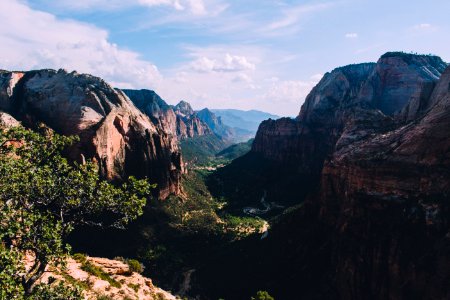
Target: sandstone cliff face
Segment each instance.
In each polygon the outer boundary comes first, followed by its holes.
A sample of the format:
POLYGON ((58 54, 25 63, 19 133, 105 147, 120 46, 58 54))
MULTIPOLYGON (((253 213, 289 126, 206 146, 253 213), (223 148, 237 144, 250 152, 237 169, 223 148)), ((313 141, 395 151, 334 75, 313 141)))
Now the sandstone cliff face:
POLYGON ((32 127, 38 122, 42 122, 60 134, 69 135, 78 135, 81 141, 70 150, 71 159, 92 158, 98 162, 101 174, 110 180, 121 180, 128 176, 147 177, 158 184, 157 196, 164 198, 171 193, 180 193, 180 178, 182 171, 182 160, 175 141, 161 128, 156 127, 148 118, 138 110, 123 92, 115 90, 99 78, 74 72, 68 73, 63 70, 42 70, 22 73, 6 72, 1 73, 0 98, 0 110, 10 113, 25 125, 32 127))
POLYGON ((435 88, 430 100, 433 105, 423 118, 392 131, 372 136, 355 143, 348 144, 335 153, 330 161, 326 163, 322 174, 321 193, 321 219, 334 225, 336 229, 334 255, 337 274, 336 278, 341 296, 345 299, 364 299, 368 297, 375 299, 448 299, 450 295, 446 281, 450 273, 450 262, 448 249, 450 245, 450 219, 448 214, 450 207, 448 200, 450 193, 450 110, 450 68, 448 68, 435 88))
POLYGON ((191 107, 189 103, 182 101, 174 107, 170 106, 153 91, 147 90, 123 90, 123 91, 141 111, 149 117, 155 125, 161 128, 172 136, 181 140, 198 136, 213 134, 208 125, 201 121, 191 107))
MULTIPOLYGON (((283 119, 263 122, 260 126, 252 151, 260 153, 269 159, 298 165, 302 173, 320 174, 318 193, 311 193, 306 202, 319 210, 315 224, 325 224, 331 230, 324 235, 322 243, 330 249, 324 257, 332 257, 329 274, 322 286, 332 286, 338 299, 450 299, 447 281, 450 275, 450 206, 448 199, 450 192, 450 69, 437 57, 388 52, 375 64, 355 65, 337 69, 324 77, 307 98, 296 120, 283 119)), ((290 226, 296 226, 296 219, 290 221, 290 226)))
POLYGON ((262 154, 267 159, 288 163, 295 161, 306 172, 320 173, 323 162, 340 144, 360 138, 381 131, 386 130, 399 123, 417 118, 427 111, 432 104, 431 95, 438 80, 446 65, 440 58, 433 56, 422 56, 395 52, 383 55, 377 63, 356 64, 338 68, 326 74, 323 78, 307 97, 298 117, 294 120, 288 122, 284 119, 277 121, 270 120, 262 123, 256 136, 252 151, 262 154))
POLYGON ((374 71, 371 75, 362 89, 360 97, 362 101, 366 101, 372 103, 373 107, 377 108, 387 115, 394 115, 406 121, 415 119, 426 111, 429 107, 428 101, 434 88, 442 73, 447 66, 439 57, 435 56, 415 55, 391 52, 382 56, 378 62, 374 71))
POLYGON ((180 101, 175 107, 174 105, 174 110, 177 115, 177 134, 181 139, 192 138, 197 136, 201 136, 214 134, 213 130, 209 127, 207 123, 202 120, 192 108, 189 103, 184 101, 180 101))

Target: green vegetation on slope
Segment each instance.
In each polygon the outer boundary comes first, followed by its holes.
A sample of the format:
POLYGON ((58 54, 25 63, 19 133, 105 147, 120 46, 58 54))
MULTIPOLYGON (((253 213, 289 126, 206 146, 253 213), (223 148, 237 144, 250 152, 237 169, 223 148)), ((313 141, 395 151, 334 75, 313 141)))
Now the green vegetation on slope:
POLYGON ((211 161, 215 159, 215 154, 224 149, 227 145, 221 138, 214 134, 209 135, 199 136, 183 140, 180 143, 181 150, 183 155, 183 159, 187 162, 191 164, 200 165, 206 165, 211 161))
POLYGON ((251 139, 246 142, 235 144, 232 145, 223 150, 216 154, 216 157, 225 159, 226 160, 231 161, 248 153, 251 149, 254 139, 251 139))
POLYGON ((75 290, 58 286, 36 285, 48 265, 62 265, 71 247, 65 243, 66 236, 76 226, 82 224, 92 224, 108 226, 123 226, 141 214, 151 187, 146 180, 138 180, 131 178, 121 186, 115 186, 99 178, 96 166, 92 161, 82 165, 69 163, 61 153, 77 139, 70 137, 64 137, 52 133, 40 134, 21 128, 16 128, 0 132, 0 299, 78 299, 79 293, 75 290), (25 253, 30 257, 34 257, 33 265, 27 270, 24 265, 25 253), (109 217, 102 222, 100 216, 105 214, 109 217))

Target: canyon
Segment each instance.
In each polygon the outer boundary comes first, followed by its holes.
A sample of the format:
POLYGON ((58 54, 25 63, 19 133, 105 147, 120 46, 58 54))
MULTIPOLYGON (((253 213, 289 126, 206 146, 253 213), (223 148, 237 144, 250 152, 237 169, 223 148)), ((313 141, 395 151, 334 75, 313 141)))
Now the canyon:
MULTIPOLYGON (((239 266, 243 277, 255 276, 245 285, 267 290, 283 300, 295 296, 302 299, 448 299, 450 295, 445 282, 449 275, 449 238, 448 196, 450 192, 450 67, 437 56, 390 52, 385 54, 375 63, 356 64, 338 68, 326 74, 307 97, 297 117, 264 121, 260 126, 250 153, 224 168, 234 168, 245 174, 250 169, 248 161, 253 160, 253 164, 271 163, 281 169, 294 165, 297 180, 292 188, 297 190, 297 202, 302 204, 273 221, 270 235, 263 241, 244 242, 212 260, 229 274, 239 266), (233 257, 237 262, 233 264, 224 256, 239 252, 239 258, 233 257), (269 278, 272 273, 281 279, 269 278), (305 185, 304 178, 312 180, 305 185)), ((241 286, 233 280, 237 287, 225 296, 235 295, 241 286)), ((211 275, 207 270, 199 277, 211 275)), ((262 179, 255 178, 254 186, 262 179)))
POLYGON ((307 96, 296 118, 265 119, 259 126, 254 141, 226 147, 239 141, 248 133, 226 124, 218 114, 228 112, 206 109, 195 111, 185 100, 171 106, 151 90, 114 89, 100 78, 74 72, 47 70, 20 72, 0 71, 0 125, 8 127, 20 124, 35 129, 45 126, 65 135, 78 135, 81 140, 66 153, 74 162, 92 159, 97 162, 101 174, 110 181, 119 182, 131 175, 158 183, 155 196, 161 200, 148 205, 144 216, 124 232, 97 232, 92 241, 104 243, 94 250, 83 230, 74 245, 103 256, 124 255, 143 258, 163 288, 182 291, 182 296, 201 299, 247 299, 258 290, 266 290, 279 299, 448 299, 450 295, 447 282, 450 275, 450 220, 449 215, 450 173, 450 66, 439 57, 388 51, 375 63, 364 63, 339 67, 326 74, 307 96), (224 162, 215 156, 220 154, 232 157, 224 162), (198 159, 206 154, 211 156, 203 162, 198 159), (183 278, 182 274, 188 274, 188 286, 183 278), (259 229, 250 222, 264 224, 259 229))

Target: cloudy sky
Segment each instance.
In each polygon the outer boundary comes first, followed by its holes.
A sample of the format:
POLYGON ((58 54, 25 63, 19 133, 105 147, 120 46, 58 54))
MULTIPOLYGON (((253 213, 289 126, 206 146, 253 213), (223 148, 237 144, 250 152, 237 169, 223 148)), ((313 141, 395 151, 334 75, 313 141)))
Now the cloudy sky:
POLYGON ((258 109, 286 116, 296 115, 307 94, 324 73, 336 67, 352 63, 375 61, 386 51, 397 50, 436 54, 450 62, 450 0, 338 0, 320 1, 266 0, 29 0, 0 0, 0 69, 25 70, 40 68, 65 68, 102 77, 116 87, 155 89, 168 103, 175 104, 181 99, 189 101, 196 110, 205 107, 220 108, 258 109))

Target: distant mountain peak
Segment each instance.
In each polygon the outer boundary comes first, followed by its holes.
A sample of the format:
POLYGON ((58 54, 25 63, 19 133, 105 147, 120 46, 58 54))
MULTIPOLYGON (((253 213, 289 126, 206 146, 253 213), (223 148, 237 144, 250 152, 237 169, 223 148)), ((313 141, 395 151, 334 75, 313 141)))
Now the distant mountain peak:
POLYGON ((178 103, 178 104, 174 106, 174 110, 177 112, 182 114, 186 116, 190 116, 194 114, 194 111, 189 103, 183 100, 178 103))

